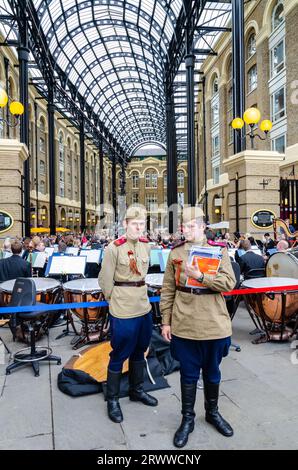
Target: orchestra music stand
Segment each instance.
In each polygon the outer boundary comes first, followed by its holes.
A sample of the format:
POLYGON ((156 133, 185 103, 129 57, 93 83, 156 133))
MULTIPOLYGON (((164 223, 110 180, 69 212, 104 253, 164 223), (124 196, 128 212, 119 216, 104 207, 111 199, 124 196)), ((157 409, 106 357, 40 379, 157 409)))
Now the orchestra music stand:
MULTIPOLYGON (((85 271, 86 267, 87 257, 83 256, 59 255, 54 254, 49 260, 46 272, 46 277, 60 275, 62 279, 71 275, 80 275, 81 277, 85 277, 85 271)), ((60 339, 73 333, 69 331, 69 323, 71 323, 75 335, 78 335, 73 320, 72 316, 69 311, 67 311, 66 322, 66 329, 55 339, 60 339)))

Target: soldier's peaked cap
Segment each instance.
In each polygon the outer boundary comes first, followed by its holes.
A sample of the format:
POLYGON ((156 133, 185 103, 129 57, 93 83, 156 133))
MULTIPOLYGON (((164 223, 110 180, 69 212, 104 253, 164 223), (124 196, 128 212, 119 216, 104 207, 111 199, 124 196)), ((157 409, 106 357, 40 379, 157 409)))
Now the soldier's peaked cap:
POLYGON ((139 219, 146 220, 146 211, 140 207, 134 207, 132 206, 128 208, 126 212, 125 217, 126 220, 131 219, 139 219))

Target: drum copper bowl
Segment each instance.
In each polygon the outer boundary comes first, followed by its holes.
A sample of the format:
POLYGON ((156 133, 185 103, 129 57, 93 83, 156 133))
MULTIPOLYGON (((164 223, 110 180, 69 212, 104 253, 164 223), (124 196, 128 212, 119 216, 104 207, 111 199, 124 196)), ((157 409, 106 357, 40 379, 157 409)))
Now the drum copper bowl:
MULTIPOLYGON (((64 295, 65 302, 71 303, 90 302, 96 302, 103 301, 104 297, 98 283, 97 279, 80 279, 68 282, 63 285, 64 295)), ((72 309, 73 313, 81 320, 85 320, 85 311, 87 314, 87 319, 89 323, 93 323, 98 321, 98 319, 106 314, 106 307, 89 307, 86 309, 80 308, 76 308, 72 309)))
MULTIPOLYGON (((247 301, 252 309, 254 310, 255 314, 261 317, 268 322, 278 324, 282 323, 282 293, 280 292, 258 293, 247 296, 247 301)), ((243 288, 268 287, 268 291, 270 291, 270 287, 277 286, 283 286, 298 285, 298 280, 283 278, 262 278, 260 279, 254 279, 249 281, 245 281, 242 285, 243 288)), ((285 316, 284 321, 287 322, 298 313, 298 287, 296 291, 287 291, 286 294, 285 316)))
MULTIPOLYGON (((57 290, 60 286, 60 283, 54 279, 46 278, 32 278, 35 284, 36 288, 36 302, 40 302, 49 304, 53 304, 56 298, 57 294, 57 290)), ((2 295, 3 301, 6 305, 10 303, 15 280, 12 280, 4 282, 0 285, 0 291, 2 295)))

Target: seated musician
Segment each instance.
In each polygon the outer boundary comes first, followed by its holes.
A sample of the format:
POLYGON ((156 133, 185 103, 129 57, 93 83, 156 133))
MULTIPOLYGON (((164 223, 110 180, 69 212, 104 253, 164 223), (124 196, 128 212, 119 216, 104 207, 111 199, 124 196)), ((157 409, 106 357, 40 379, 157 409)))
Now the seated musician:
POLYGON ((31 277, 31 270, 30 265, 28 262, 21 258, 22 248, 22 243, 18 241, 13 241, 11 244, 11 250, 13 254, 10 258, 0 260, 0 282, 3 282, 21 277, 31 277))
POLYGON ((287 251, 289 248, 289 244, 287 240, 280 240, 277 245, 277 247, 276 247, 278 252, 287 252, 287 251))
POLYGON ((238 264, 240 265, 241 273, 242 274, 243 274, 245 278, 246 276, 250 270, 255 269, 261 269, 265 267, 265 263, 263 257, 252 250, 252 248, 251 244, 249 240, 243 240, 241 245, 243 250, 245 251, 245 254, 237 259, 238 264))

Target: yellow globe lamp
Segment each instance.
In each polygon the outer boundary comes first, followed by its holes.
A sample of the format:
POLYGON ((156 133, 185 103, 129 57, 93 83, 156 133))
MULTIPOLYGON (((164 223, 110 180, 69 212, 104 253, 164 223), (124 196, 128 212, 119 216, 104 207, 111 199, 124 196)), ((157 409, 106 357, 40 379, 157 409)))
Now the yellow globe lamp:
POLYGON ((215 210, 215 214, 218 215, 220 214, 220 209, 218 208, 216 209, 215 210))
POLYGON ((8 96, 6 92, 3 88, 0 88, 0 108, 2 108, 6 106, 8 102, 8 96))
POLYGON ((242 129, 244 125, 244 121, 240 118, 235 118, 232 122, 232 127, 234 130, 238 130, 242 129))
POLYGON ((246 124, 252 126, 256 124, 260 121, 261 117, 261 115, 260 111, 256 108, 252 107, 253 108, 248 108, 245 112, 243 116, 243 118, 246 124))
POLYGON ((23 104, 17 101, 13 101, 10 105, 9 109, 10 109, 11 114, 15 116, 19 116, 23 114, 24 112, 24 108, 23 104))
POLYGON ((272 129, 273 125, 271 121, 269 120, 263 120, 260 125, 260 130, 266 133, 270 132, 272 129))

